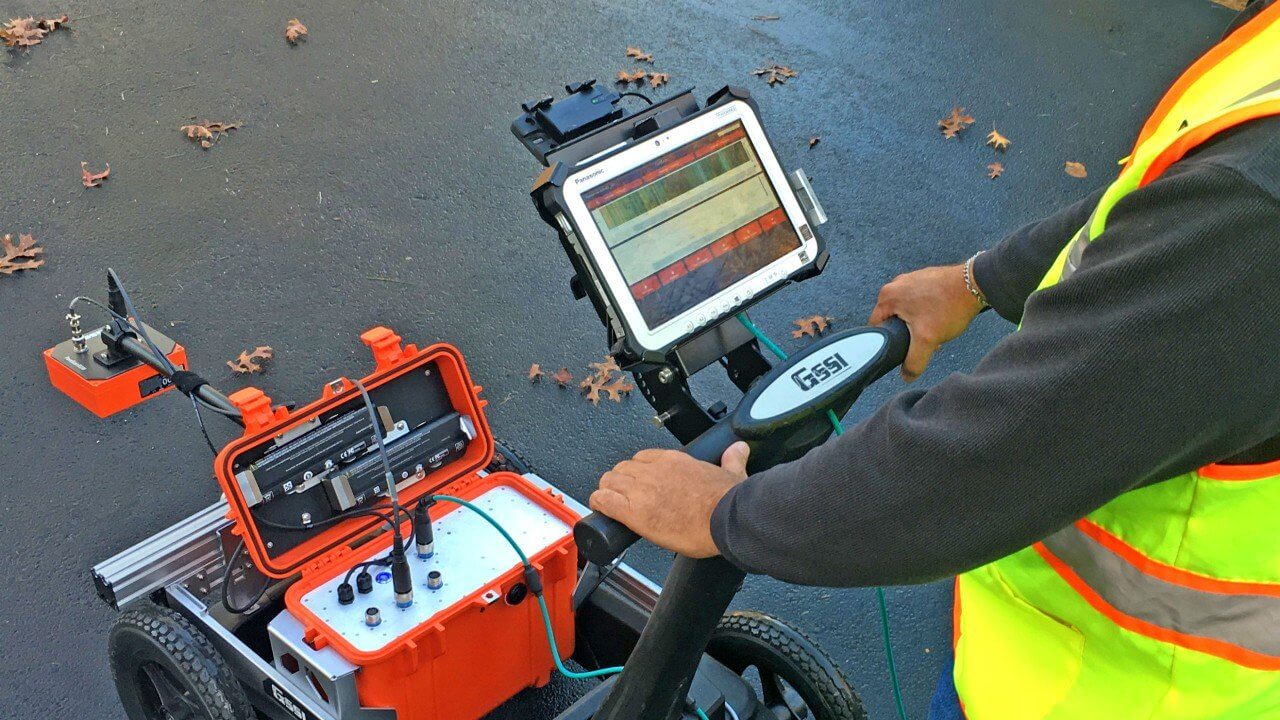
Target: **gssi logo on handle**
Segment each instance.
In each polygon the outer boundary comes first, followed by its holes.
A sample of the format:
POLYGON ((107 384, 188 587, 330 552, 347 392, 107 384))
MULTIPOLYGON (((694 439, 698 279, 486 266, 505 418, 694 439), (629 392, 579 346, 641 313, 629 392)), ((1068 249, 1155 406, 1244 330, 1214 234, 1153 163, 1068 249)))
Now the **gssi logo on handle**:
POLYGON ((851 366, 840 353, 835 353, 825 359, 806 368, 799 369, 790 375, 793 382, 803 391, 807 392, 827 382, 848 370, 851 366))
POLYGON ((318 720, 315 716, 304 708, 300 703, 276 684, 269 679, 264 681, 266 693, 281 707, 292 716, 300 720, 318 720))

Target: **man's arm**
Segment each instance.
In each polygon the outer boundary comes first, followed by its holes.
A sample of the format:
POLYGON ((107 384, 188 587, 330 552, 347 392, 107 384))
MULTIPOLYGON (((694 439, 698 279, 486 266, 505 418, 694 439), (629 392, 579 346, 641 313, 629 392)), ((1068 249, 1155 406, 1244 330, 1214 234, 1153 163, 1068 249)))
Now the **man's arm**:
MULTIPOLYGON (((719 551, 744 569, 798 583, 848 586, 923 582, 967 570, 1027 546, 1133 488, 1177 475, 1238 452, 1280 432, 1280 404, 1273 398, 1280 367, 1274 352, 1280 329, 1274 290, 1280 278, 1280 244, 1274 241, 1280 202, 1234 171, 1207 164, 1176 170, 1120 203, 1110 217, 1106 235, 1087 249, 1080 270, 1069 280, 1029 298, 1021 331, 1002 340, 971 374, 954 374, 930 390, 902 393, 866 421, 800 460, 752 477, 727 492, 715 508, 710 530, 719 551)), ((628 500, 637 513, 643 498, 628 500)))
POLYGON ((978 256, 974 264, 974 278, 994 310, 1007 320, 1016 323, 1021 321, 1024 304, 1061 251, 1085 224, 1105 191, 1105 186, 1076 203, 1040 221, 1027 225, 1012 233, 995 246, 978 256))

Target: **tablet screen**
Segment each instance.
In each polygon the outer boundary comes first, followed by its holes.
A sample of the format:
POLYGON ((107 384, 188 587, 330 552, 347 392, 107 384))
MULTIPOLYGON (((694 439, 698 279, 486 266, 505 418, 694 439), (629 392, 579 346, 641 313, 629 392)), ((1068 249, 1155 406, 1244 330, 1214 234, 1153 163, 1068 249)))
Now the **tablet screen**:
POLYGON ((735 121, 584 192, 582 197, 649 327, 655 328, 801 247, 801 242, 759 160, 741 121, 735 121))

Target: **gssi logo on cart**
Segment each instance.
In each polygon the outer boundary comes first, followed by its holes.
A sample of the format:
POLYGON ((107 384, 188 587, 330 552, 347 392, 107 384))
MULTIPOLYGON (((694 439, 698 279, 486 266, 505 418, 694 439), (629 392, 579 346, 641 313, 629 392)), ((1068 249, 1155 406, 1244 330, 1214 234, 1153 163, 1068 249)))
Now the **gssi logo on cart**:
POLYGON ((835 353, 825 359, 806 368, 802 368, 790 375, 793 382, 803 391, 809 391, 845 372, 850 368, 850 364, 844 359, 840 353, 835 353))
POLYGON ((292 716, 300 720, 318 720, 313 714, 308 711, 295 699, 269 679, 264 681, 266 693, 280 706, 292 716))

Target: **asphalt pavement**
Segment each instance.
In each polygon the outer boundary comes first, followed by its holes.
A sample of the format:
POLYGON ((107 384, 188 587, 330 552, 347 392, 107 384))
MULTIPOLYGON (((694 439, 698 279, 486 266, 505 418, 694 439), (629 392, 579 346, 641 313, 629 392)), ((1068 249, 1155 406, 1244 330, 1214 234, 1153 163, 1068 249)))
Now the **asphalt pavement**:
MULTIPOLYGON (((0 718, 122 718, 107 667, 104 638, 114 615, 93 595, 87 568, 215 500, 209 453, 184 400, 174 393, 102 422, 48 386, 39 352, 66 337, 65 304, 75 294, 103 295, 107 265, 121 273, 146 319, 187 346, 195 366, 225 390, 248 384, 223 364, 247 347, 271 345, 277 358, 254 382, 280 401, 308 401, 328 378, 363 375, 372 367, 357 334, 382 323, 414 342, 450 341, 462 349, 489 399, 491 424, 551 480, 583 500, 601 471, 641 447, 673 445, 651 426, 641 398, 594 407, 573 394, 524 379, 529 364, 581 369, 604 351, 604 333, 588 305, 570 298, 568 263, 526 196, 537 166, 507 131, 520 102, 633 66, 623 49, 640 45, 672 79, 656 96, 694 85, 703 96, 729 82, 755 92, 784 164, 807 169, 832 219, 824 230, 833 258, 825 275, 776 296, 752 314, 774 336, 787 337, 793 318, 823 312, 847 328, 863 322, 883 281, 917 266, 957 261, 1106 181, 1164 87, 1221 32, 1232 13, 1205 0, 1147 2, 950 0, 898 3, 857 0, 627 2, 610 0, 306 3, 14 2, 0 3, 0 16, 69 13, 71 25, 27 52, 0 52, 0 233, 34 233, 48 251, 45 268, 0 279, 0 470, 4 475, 0 508, 0 718), (204 151, 177 130, 192 117, 242 125, 204 151), (943 141, 935 123, 958 104, 978 120, 960 140, 943 141), (998 181, 985 176, 994 153, 982 140, 993 124, 1013 141, 998 181), (770 61, 799 71, 787 84, 769 87, 749 73, 770 61), (81 161, 112 170, 103 188, 81 187, 81 161), (285 22, 296 15, 311 29, 307 40, 293 48, 282 37, 285 22), (1087 181, 1065 175, 1065 160, 1087 164, 1087 181)), ((822 641, 879 720, 894 716, 872 591, 801 588, 752 578, 737 603, 789 618, 822 641)), ((949 644, 949 582, 888 590, 899 669, 910 717, 921 718, 949 644)), ((970 367, 1011 327, 990 313, 936 357, 922 385, 970 367)), ((903 386, 895 377, 867 391, 851 418, 862 417, 903 386)), ((635 553, 634 563, 660 580, 669 559, 651 548, 635 553)))

